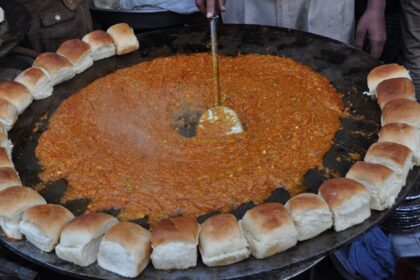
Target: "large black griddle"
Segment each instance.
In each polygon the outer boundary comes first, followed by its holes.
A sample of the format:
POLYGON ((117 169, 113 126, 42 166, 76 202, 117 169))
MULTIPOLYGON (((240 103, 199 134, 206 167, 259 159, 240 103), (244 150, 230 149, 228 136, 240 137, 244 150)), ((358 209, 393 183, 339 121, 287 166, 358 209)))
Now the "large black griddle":
MULTIPOLYGON (((234 25, 224 25, 219 28, 220 53, 231 56, 250 53, 267 54, 290 57, 311 67, 327 77, 342 94, 350 115, 342 120, 342 128, 338 131, 331 149, 324 157, 324 166, 317 169, 309 170, 305 177, 305 185, 308 192, 317 192, 322 181, 333 176, 344 175, 355 159, 355 154, 359 154, 362 158, 370 144, 376 141, 380 123, 380 110, 376 103, 362 93, 366 88, 366 76, 371 69, 378 65, 377 61, 361 51, 330 39, 302 32, 292 30, 258 26, 234 25)), ((35 102, 21 115, 10 136, 15 146, 13 153, 13 160, 24 184, 34 186, 41 182, 38 177, 40 168, 34 155, 34 151, 39 137, 48 125, 48 118, 60 104, 64 100, 96 79, 114 72, 118 69, 157 57, 173 55, 179 53, 209 52, 209 33, 205 26, 179 28, 139 35, 140 51, 125 56, 109 58, 95 63, 94 67, 73 79, 57 86, 52 97, 35 102)), ((390 210, 381 212, 373 212, 371 217, 363 223, 339 233, 330 230, 313 239, 303 242, 287 251, 265 259, 258 260, 252 257, 239 263, 224 267, 208 268, 200 262, 196 268, 180 271, 166 272, 153 269, 151 264, 137 279, 229 279, 249 276, 264 275, 273 271, 283 270, 313 260, 349 242, 379 223, 389 214, 390 210)), ((54 254, 42 253, 26 241, 10 242, 1 234, 0 240, 3 244, 18 254, 53 270, 81 278, 98 279, 123 279, 94 264, 84 268, 60 260, 54 254)), ((49 184, 41 193, 49 203, 58 203, 67 186, 63 180, 49 184)), ((401 202, 420 175, 417 168, 410 172, 406 187, 402 191, 397 200, 397 204, 401 202)), ((85 211, 88 201, 84 200, 74 200, 65 205, 77 215, 85 211)), ((286 202, 289 197, 287 192, 279 188, 266 201, 286 202)), ((235 210, 234 214, 239 218, 253 205, 249 202, 235 210)), ((105 212, 117 215, 119 209, 110 209, 105 212)), ((213 212, 197 220, 202 221, 213 212)), ((135 221, 144 225, 146 220, 135 221)))
POLYGON ((5 21, 2 23, 0 23, 0 57, 1 57, 11 51, 23 38, 29 29, 31 20, 31 16, 26 8, 18 2, 10 0, 0 0, 0 7, 2 7, 5 13, 5 21))

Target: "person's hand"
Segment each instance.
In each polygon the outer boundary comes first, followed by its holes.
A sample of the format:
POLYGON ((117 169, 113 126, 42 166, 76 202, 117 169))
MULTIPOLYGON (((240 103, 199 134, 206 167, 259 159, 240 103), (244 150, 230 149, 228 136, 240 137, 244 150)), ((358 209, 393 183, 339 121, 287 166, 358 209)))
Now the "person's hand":
POLYGON ((355 43, 358 48, 363 48, 366 39, 369 40, 370 46, 370 53, 373 57, 378 58, 381 56, 386 38, 385 19, 384 13, 385 7, 385 0, 369 0, 369 2, 366 10, 360 19, 356 31, 356 39, 355 43))
POLYGON ((215 15, 216 11, 224 11, 225 9, 225 0, 196 0, 196 4, 197 6, 203 14, 204 14, 209 18, 215 15))

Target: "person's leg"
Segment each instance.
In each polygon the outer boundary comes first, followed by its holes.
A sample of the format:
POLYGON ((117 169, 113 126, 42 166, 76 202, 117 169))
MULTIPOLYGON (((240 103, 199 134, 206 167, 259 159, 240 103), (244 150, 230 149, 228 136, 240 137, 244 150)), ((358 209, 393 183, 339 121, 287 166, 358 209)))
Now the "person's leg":
POLYGON ((402 45, 404 56, 404 63, 410 72, 410 74, 416 86, 416 95, 417 99, 420 99, 420 1, 416 0, 401 0, 402 30, 403 43, 402 45))

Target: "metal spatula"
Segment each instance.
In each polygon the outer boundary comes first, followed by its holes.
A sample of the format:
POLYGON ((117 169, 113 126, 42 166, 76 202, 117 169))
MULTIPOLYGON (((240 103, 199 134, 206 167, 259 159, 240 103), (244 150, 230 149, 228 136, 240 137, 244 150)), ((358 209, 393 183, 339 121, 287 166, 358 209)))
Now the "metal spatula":
POLYGON ((237 114, 231 108, 221 105, 220 84, 219 66, 217 44, 217 32, 216 28, 217 24, 218 16, 213 16, 210 20, 211 42, 212 59, 215 102, 215 106, 206 111, 199 119, 196 131, 196 136, 199 137, 212 137, 210 138, 242 133, 243 131, 243 127, 237 114))

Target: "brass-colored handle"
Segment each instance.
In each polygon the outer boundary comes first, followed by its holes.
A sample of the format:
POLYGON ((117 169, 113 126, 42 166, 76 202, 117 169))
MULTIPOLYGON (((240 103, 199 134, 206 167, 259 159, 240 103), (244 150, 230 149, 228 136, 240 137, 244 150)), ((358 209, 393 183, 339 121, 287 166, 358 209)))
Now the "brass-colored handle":
POLYGON ((217 32, 217 27, 218 15, 216 15, 210 18, 210 25, 211 47, 212 58, 213 72, 214 91, 215 99, 215 106, 220 106, 221 101, 220 90, 220 80, 219 69, 218 52, 217 47, 218 49, 217 32))

